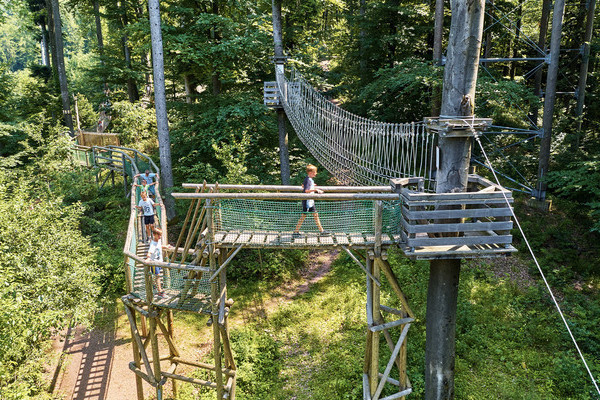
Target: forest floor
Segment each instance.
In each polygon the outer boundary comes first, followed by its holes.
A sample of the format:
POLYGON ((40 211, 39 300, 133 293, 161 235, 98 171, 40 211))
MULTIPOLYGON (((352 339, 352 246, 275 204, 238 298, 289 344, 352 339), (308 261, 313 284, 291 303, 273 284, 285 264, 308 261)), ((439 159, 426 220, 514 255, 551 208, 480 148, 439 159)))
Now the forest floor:
MULTIPOLYGON (((104 314, 100 316, 99 326, 90 331, 81 326, 59 333, 53 340, 49 365, 47 367, 51 388, 55 397, 67 400, 108 400, 135 399, 137 395, 133 371, 129 371, 129 363, 133 358, 131 343, 131 334, 120 301, 117 300, 114 309, 105 309, 104 314)), ((338 251, 326 252, 315 251, 309 254, 309 261, 304 269, 300 271, 299 278, 279 285, 266 296, 253 296, 249 305, 232 316, 229 321, 230 326, 234 327, 250 322, 267 319, 272 312, 308 291, 310 287, 320 281, 330 270, 331 265, 338 255, 338 251)), ((184 351, 189 349, 198 360, 207 355, 211 348, 209 344, 203 342, 201 338, 192 342, 190 338, 185 338, 184 343, 178 343, 184 351)), ((153 391, 151 386, 144 383, 144 398, 150 397, 153 391)))

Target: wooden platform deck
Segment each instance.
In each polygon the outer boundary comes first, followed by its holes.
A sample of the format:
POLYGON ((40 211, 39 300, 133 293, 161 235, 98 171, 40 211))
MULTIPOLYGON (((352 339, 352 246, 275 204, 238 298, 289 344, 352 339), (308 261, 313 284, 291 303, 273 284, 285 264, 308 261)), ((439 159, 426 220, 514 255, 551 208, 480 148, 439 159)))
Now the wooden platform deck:
MULTIPOLYGON (((214 242, 216 246, 229 248, 241 245, 248 248, 308 248, 334 248, 339 246, 343 246, 364 249, 369 249, 374 247, 375 243, 375 235, 371 234, 365 234, 357 232, 353 233, 346 233, 334 232, 328 235, 321 235, 315 232, 300 232, 300 237, 294 237, 292 231, 287 232, 263 231, 217 231, 214 236, 214 242)), ((388 247, 397 244, 400 240, 400 235, 394 235, 382 234, 382 247, 388 247)))

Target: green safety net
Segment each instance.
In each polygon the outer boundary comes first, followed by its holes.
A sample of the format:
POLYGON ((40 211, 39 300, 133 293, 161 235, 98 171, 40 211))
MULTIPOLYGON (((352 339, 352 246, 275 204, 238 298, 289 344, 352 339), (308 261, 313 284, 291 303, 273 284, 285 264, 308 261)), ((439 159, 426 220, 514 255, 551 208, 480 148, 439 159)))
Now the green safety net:
MULTIPOLYGON (((154 293, 153 303, 162 307, 188 311, 210 313, 211 309, 209 277, 207 273, 187 269, 161 268, 159 275, 151 274, 154 293), (160 277, 165 295, 162 299, 156 296, 156 281, 160 277)), ((145 272, 143 267, 130 258, 128 264, 133 286, 132 294, 146 300, 145 272)), ((129 251, 133 254, 137 254, 138 246, 142 246, 145 238, 145 228, 141 217, 136 215, 134 232, 131 242, 129 251)), ((156 206, 155 224, 160 227, 162 219, 162 209, 156 206)), ((135 205, 139 204, 142 188, 137 186, 135 190, 135 205)), ((157 190, 157 203, 160 198, 160 194, 157 190)), ((144 258, 143 254, 137 255, 144 258)), ((188 258, 188 263, 192 260, 188 258)))
MULTIPOLYGON (((271 201, 240 199, 220 199, 216 204, 214 215, 215 227, 217 231, 245 231, 268 232, 294 232, 302 215, 306 215, 300 229, 301 232, 319 232, 315 216, 317 215, 324 230, 334 233, 358 233, 370 235, 375 234, 375 202, 371 200, 323 201, 315 202, 316 213, 303 213, 302 201, 271 201)), ((396 234, 399 232, 401 215, 400 202, 383 202, 382 217, 382 233, 396 234)))

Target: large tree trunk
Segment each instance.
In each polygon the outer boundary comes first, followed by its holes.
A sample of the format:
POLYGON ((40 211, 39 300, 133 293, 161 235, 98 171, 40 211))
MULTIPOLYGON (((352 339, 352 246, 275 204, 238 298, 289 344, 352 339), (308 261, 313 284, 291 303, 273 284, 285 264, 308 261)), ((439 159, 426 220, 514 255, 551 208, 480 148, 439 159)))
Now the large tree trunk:
POLYGON ((50 48, 50 52, 51 58, 50 57, 52 72, 53 80, 58 88, 59 87, 58 78, 57 61, 56 48, 56 44, 54 30, 54 21, 52 13, 52 7, 51 0, 46 0, 47 11, 48 27, 48 31, 50 48))
MULTIPOLYGON (((425 399, 430 400, 454 399, 455 336, 456 314, 460 268, 460 259, 430 261, 430 277, 427 298, 426 325, 425 384, 425 399)), ((441 113, 440 118, 473 115, 475 90, 483 30, 485 0, 451 0, 451 8, 452 16, 444 78, 441 113)), ((471 138, 452 138, 439 138, 440 158, 440 166, 436 176, 437 184, 436 193, 461 192, 466 190, 471 149, 471 138)))
MULTIPOLYGON (((98 50, 99 54, 101 58, 101 65, 104 66, 104 58, 103 60, 104 52, 104 48, 102 28, 100 16, 99 4, 99 0, 94 0, 93 4, 95 21, 98 50)), ((105 78, 104 81, 104 90, 107 91, 108 85, 105 78)))
POLYGON ((41 47, 41 51, 42 65, 46 66, 50 66, 48 36, 48 32, 46 28, 46 24, 43 20, 39 25, 41 29, 41 39, 40 43, 41 47))
POLYGON ((172 219, 175 215, 174 201, 169 192, 173 186, 173 181, 169 132, 166 103, 163 50, 160 15, 159 0, 148 0, 148 5, 152 46, 152 55, 154 78, 154 91, 157 126, 159 146, 161 175, 161 181, 163 197, 167 211, 167 219, 172 219))
POLYGON ((360 77, 363 81, 366 77, 367 72, 366 53, 366 33, 364 29, 365 15, 365 6, 366 0, 360 0, 359 13, 360 18, 359 45, 359 58, 360 56, 359 71, 360 77))
MULTIPOLYGON (((443 29, 444 5, 444 0, 436 0, 435 7, 434 27, 433 50, 433 60, 435 65, 440 66, 442 65, 442 51, 443 29)), ((435 117, 439 116, 441 104, 440 91, 438 86, 434 86, 432 92, 432 102, 431 115, 435 117)))
MULTIPOLYGON (((551 8, 552 0, 543 0, 542 5, 542 12, 539 27, 539 31, 538 48, 544 51, 546 50, 546 38, 548 30, 548 25, 551 8)), ((536 71, 535 77, 534 90, 534 94, 539 97, 541 96, 541 90, 543 75, 542 67, 536 71)), ((538 126, 539 108, 537 104, 532 106, 530 112, 532 121, 536 127, 538 126)))
MULTIPOLYGON (((518 51, 519 43, 521 35, 522 19, 522 2, 517 9, 517 25, 515 35, 515 42, 512 53, 512 58, 518 58, 518 51)), ((510 80, 514 80, 516 72, 517 62, 513 61, 510 65, 510 80)))
POLYGON ((63 114, 65 123, 72 135, 74 134, 72 116, 70 106, 70 100, 66 75, 64 57, 61 20, 58 0, 50 0, 52 8, 52 12, 54 25, 54 31, 56 51, 56 64, 63 108, 63 114))
POLYGON ((538 173, 536 188, 534 191, 534 197, 541 201, 545 200, 547 187, 546 176, 548 172, 550 161, 550 154, 552 131, 554 107, 556 98, 556 88, 559 65, 560 43, 561 39, 563 15, 564 14, 565 0, 556 0, 554 6, 550 49, 551 61, 548 69, 546 85, 546 93, 544 101, 543 123, 542 124, 543 134, 540 146, 540 151, 538 173))
MULTIPOLYGON (((288 139, 288 135, 286 131, 285 118, 285 113, 282 108, 278 108, 277 112, 280 158, 280 173, 282 184, 286 185, 290 185, 290 169, 289 160, 288 139)), ((276 73, 283 73, 285 61, 284 60, 281 15, 281 0, 272 0, 272 17, 273 29, 274 49, 276 73)))
MULTIPOLYGON (((222 83, 220 77, 220 73, 214 65, 211 79, 212 85, 212 93, 216 96, 220 94, 222 89, 222 83)), ((217 44, 220 39, 220 33, 216 27, 211 28, 211 37, 217 44)), ((212 13, 215 15, 219 15, 219 4, 218 0, 212 0, 212 13)))
POLYGON ((579 80, 577 90, 577 104, 576 108, 577 124, 577 128, 576 139, 574 145, 574 150, 578 151, 581 139, 581 134, 583 119, 583 112, 586 86, 590 53, 590 43, 592 38, 596 0, 589 0, 587 6, 586 29, 584 35, 583 42, 582 61, 581 63, 579 80))
POLYGON ((126 82, 128 94, 128 98, 131 103, 139 100, 139 94, 136 81, 131 75, 132 71, 131 54, 131 50, 129 46, 128 39, 127 35, 125 33, 125 29, 128 24, 126 9, 121 2, 122 17, 120 21, 122 29, 124 33, 121 39, 127 73, 128 74, 126 82))

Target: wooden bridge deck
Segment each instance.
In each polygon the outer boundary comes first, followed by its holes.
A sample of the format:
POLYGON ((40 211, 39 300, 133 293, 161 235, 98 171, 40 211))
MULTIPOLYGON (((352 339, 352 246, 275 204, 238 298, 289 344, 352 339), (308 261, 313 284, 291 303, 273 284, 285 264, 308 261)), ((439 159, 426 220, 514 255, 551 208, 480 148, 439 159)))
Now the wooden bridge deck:
MULTIPOLYGON (((315 232, 301 232, 299 237, 294 237, 292 231, 285 232, 267 231, 244 231, 217 231, 214 236, 214 242, 216 246, 223 247, 236 247, 240 245, 249 248, 267 248, 271 247, 276 248, 329 248, 343 246, 364 249, 369 249, 374 247, 375 243, 375 235, 371 234, 356 233, 346 233, 334 232, 328 235, 321 235, 315 232)), ((394 235, 382 234, 382 238, 381 243, 382 247, 388 247, 397 244, 400 240, 400 235, 394 235)))

